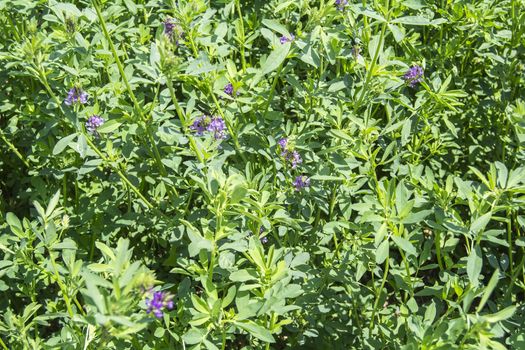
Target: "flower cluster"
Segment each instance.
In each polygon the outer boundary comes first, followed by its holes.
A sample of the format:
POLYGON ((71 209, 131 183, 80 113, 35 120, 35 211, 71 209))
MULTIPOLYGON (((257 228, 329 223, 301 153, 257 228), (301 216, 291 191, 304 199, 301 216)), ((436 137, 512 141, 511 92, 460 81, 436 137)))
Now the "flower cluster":
MULTIPOLYGON (((233 85, 230 83, 229 83, 225 85, 224 90, 223 90, 225 94, 230 95, 228 96, 233 97, 235 91, 233 85)), ((236 95, 237 97, 240 93, 238 90, 236 93, 236 95)))
POLYGON ((336 0, 335 3, 336 6, 339 11, 343 11, 344 9, 348 4, 348 0, 336 0))
POLYGON ((296 191, 300 191, 302 189, 310 186, 310 180, 307 176, 301 175, 300 175, 296 177, 293 183, 294 186, 296 191))
POLYGON ((216 117, 200 116, 194 120, 192 124, 189 128, 194 131, 197 136, 203 136, 205 131, 206 131, 212 134, 216 140, 225 139, 227 138, 227 128, 224 120, 220 117, 216 117))
POLYGON ((88 98, 88 94, 80 88, 74 87, 68 91, 68 94, 65 100, 65 104, 69 106, 74 104, 76 103, 83 104, 87 103, 88 98))
POLYGON ((288 37, 284 35, 280 38, 280 43, 283 44, 288 43, 286 42, 291 42, 295 40, 295 38, 294 34, 290 34, 290 37, 288 37))
POLYGON ((302 159, 299 153, 295 150, 290 150, 289 144, 287 138, 281 138, 278 142, 279 145, 281 149, 281 156, 287 161, 291 162, 292 168, 295 169, 298 165, 302 163, 302 159))
POLYGON ((422 67, 415 65, 408 70, 403 77, 408 86, 413 87, 417 84, 422 81, 423 75, 424 72, 422 67))
POLYGON ((173 308, 173 301, 171 296, 167 293, 159 291, 160 292, 154 292, 152 296, 146 299, 145 304, 146 302, 147 312, 148 314, 152 312, 157 318, 161 318, 165 309, 170 310, 173 308))
POLYGON ((98 135, 97 132, 97 128, 101 126, 104 122, 103 118, 97 115, 93 115, 86 121, 85 126, 89 133, 93 134, 94 135, 98 135))
POLYGON ((184 33, 181 26, 175 21, 175 19, 169 17, 163 22, 164 26, 164 33, 167 38, 171 41, 174 41, 177 46, 179 43, 179 39, 181 39, 184 35, 184 33))
MULTIPOLYGON (((292 169, 296 169, 298 165, 302 163, 302 159, 299 153, 291 147, 288 138, 282 138, 278 140, 278 144, 281 150, 281 156, 287 161, 291 163, 292 169)), ((306 176, 300 175, 302 176, 297 176, 293 182, 293 184, 295 187, 296 191, 300 191, 303 188, 310 186, 310 179, 306 176)))

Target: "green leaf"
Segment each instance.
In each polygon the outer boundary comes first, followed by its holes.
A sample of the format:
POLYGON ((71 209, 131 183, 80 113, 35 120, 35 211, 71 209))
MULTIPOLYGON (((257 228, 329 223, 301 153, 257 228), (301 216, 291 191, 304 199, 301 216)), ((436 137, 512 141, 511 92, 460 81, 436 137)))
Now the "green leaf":
POLYGON ((61 153, 68 145, 72 144, 73 139, 79 135, 75 133, 70 135, 69 135, 59 140, 55 145, 52 151, 53 155, 57 155, 61 153))
POLYGON ((483 318, 490 323, 494 323, 502 321, 507 319, 513 316, 517 308, 516 306, 512 305, 498 312, 491 315, 487 315, 483 318))
POLYGON ((408 25, 430 25, 431 23, 428 19, 421 16, 403 16, 405 17, 400 17, 395 19, 390 22, 393 23, 398 23, 408 25))
POLYGON ((476 310, 479 313, 483 308, 488 299, 492 293, 498 282, 500 274, 499 270, 495 270, 489 282, 485 288, 480 302, 476 310))
POLYGON ((415 247, 406 239, 402 237, 396 236, 391 236, 392 240, 396 243, 395 244, 409 255, 417 255, 417 251, 415 247))
POLYGON ((376 255, 375 260, 377 264, 381 264, 385 261, 389 254, 389 243, 388 239, 382 242, 379 246, 376 251, 376 255))
POLYGON ((270 331, 266 329, 252 321, 246 320, 244 321, 234 321, 234 324, 240 328, 246 331, 251 335, 261 340, 270 343, 276 342, 275 341, 270 331))
POLYGON ((107 133, 111 133, 112 132, 120 127, 121 123, 115 120, 109 120, 97 128, 97 132, 101 134, 107 133))
POLYGON ((290 43, 286 43, 282 45, 279 44, 269 55, 264 63, 261 67, 261 74, 265 75, 273 71, 279 67, 283 63, 287 56, 289 52, 291 45, 290 43))
POLYGON ((269 19, 263 19, 262 24, 271 29, 283 35, 288 36, 290 35, 289 31, 287 30, 285 26, 275 20, 269 19))
POLYGON ((477 286, 479 282, 478 280, 481 272, 483 260, 482 262, 482 255, 481 250, 479 245, 476 246, 471 252, 467 259, 467 274, 470 281, 472 285, 477 286))
POLYGON ((60 190, 58 190, 54 195, 50 201, 46 209, 45 216, 46 214, 46 217, 52 216, 51 215, 55 209, 60 197, 60 190))
POLYGON ((258 279, 257 272, 253 269, 246 269, 242 270, 239 270, 232 273, 231 273, 229 277, 231 281, 238 282, 244 282, 246 281, 258 279))
POLYGON ((484 230, 488 223, 489 223, 492 216, 492 212, 489 212, 479 217, 473 221, 470 227, 470 231, 476 234, 484 230))

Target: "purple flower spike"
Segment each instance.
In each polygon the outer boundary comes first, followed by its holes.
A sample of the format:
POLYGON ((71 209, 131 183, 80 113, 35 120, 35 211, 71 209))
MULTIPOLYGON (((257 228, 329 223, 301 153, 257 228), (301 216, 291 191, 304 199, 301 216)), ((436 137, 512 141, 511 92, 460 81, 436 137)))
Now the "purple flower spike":
POLYGON ((226 133, 226 125, 224 121, 221 117, 215 117, 214 119, 213 117, 207 127, 207 131, 208 131, 213 134, 216 140, 223 139, 227 138, 226 133))
POLYGON ((171 18, 168 18, 163 22, 164 26, 164 33, 170 41, 175 41, 176 46, 177 45, 179 44, 179 39, 183 37, 184 33, 182 30, 181 26, 177 23, 175 19, 171 18))
POLYGON ((335 3, 336 6, 339 11, 343 11, 344 9, 348 4, 348 0, 336 0, 335 3))
POLYGON ((423 76, 424 72, 422 67, 415 65, 408 70, 403 77, 408 86, 413 87, 414 87, 419 83, 422 81, 423 76))
POLYGON ((206 116, 202 116, 197 118, 196 118, 193 123, 189 128, 196 133, 197 136, 202 136, 206 130, 206 116))
POLYGON ((290 34, 290 37, 288 37, 284 35, 280 38, 280 43, 283 44, 288 43, 286 42, 291 42, 295 40, 295 36, 292 34, 290 34))
POLYGON ((87 103, 88 98, 88 94, 84 91, 79 88, 76 87, 72 87, 68 92, 68 94, 65 100, 65 104, 69 106, 74 104, 76 103, 83 104, 87 103))
POLYGON ((173 302, 172 298, 168 293, 162 292, 154 292, 151 298, 147 298, 145 304, 146 302, 147 312, 148 314, 152 312, 157 318, 161 318, 163 314, 163 309, 171 310, 173 307, 173 302))
POLYGON ((300 155, 297 151, 294 150, 291 155, 291 161, 293 170, 294 169, 298 166, 297 165, 302 163, 302 159, 300 155))
POLYGON ((97 130, 97 128, 101 126, 104 122, 103 118, 97 115, 93 115, 86 121, 85 126, 88 132, 95 135, 98 135, 97 130))
POLYGON ((225 85, 224 89, 224 93, 232 97, 233 97, 233 93, 234 91, 233 85, 230 83, 229 83, 225 85))
POLYGON ((288 139, 286 138, 281 138, 278 142, 279 146, 281 147, 281 151, 284 152, 286 151, 288 143, 288 139))
POLYGON ((302 189, 310 186, 310 180, 308 177, 301 175, 299 176, 297 176, 293 183, 294 186, 296 191, 300 191, 302 189))

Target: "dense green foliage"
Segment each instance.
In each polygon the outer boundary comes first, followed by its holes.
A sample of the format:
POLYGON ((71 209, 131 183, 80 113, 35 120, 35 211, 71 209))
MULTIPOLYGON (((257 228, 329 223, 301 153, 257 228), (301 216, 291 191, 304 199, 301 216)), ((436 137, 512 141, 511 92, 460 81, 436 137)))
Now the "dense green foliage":
POLYGON ((0 0, 0 292, 0 348, 13 349, 525 349, 525 73, 525 17, 523 0, 359 0, 118 0, 112 1, 0 0))

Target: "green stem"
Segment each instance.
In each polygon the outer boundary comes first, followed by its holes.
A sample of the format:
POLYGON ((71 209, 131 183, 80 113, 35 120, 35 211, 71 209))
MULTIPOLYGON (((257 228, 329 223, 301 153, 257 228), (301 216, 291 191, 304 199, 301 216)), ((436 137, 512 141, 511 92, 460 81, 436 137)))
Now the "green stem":
POLYGON ((239 143, 237 134, 233 128, 231 121, 223 112, 221 107, 214 93, 210 84, 208 82, 208 89, 210 94, 221 117, 225 122, 225 123, 234 143, 234 146, 237 152, 244 162, 248 162, 245 156, 241 150, 240 149, 240 145, 239 143))
POLYGON ((186 119, 177 99, 174 90, 172 82, 170 77, 167 77, 166 82, 167 80, 167 84, 172 100, 172 101, 175 106, 176 112, 182 125, 182 127, 190 142, 190 146, 196 155, 200 163, 204 164, 205 162, 203 156, 199 150, 192 135, 188 131, 186 119))
POLYGON ((246 70, 245 51, 244 47, 245 41, 245 35, 243 19, 240 6, 240 0, 235 0, 236 8, 239 17, 241 34, 240 43, 241 47, 240 48, 241 59, 242 69, 243 74, 244 74, 246 70))
POLYGON ((0 337, 0 345, 2 345, 2 348, 6 350, 9 350, 6 345, 0 337))
POLYGON ((107 164, 112 168, 126 185, 128 185, 131 190, 142 200, 146 207, 150 209, 154 209, 154 207, 144 196, 127 178, 118 168, 111 164, 110 160, 95 146, 88 136, 86 136, 87 143, 100 158, 107 164))
POLYGON ((386 5, 387 16, 386 20, 383 24, 381 29, 380 38, 377 46, 369 69, 366 76, 364 84, 357 102, 354 108, 355 111, 359 108, 361 104, 373 73, 379 53, 382 48, 386 29, 390 16, 389 5, 390 7, 390 0, 386 0, 386 5))
POLYGON ((91 0, 96 12, 105 37, 108 42, 114 59, 117 65, 119 72, 134 106, 136 112, 143 123, 150 144, 153 149, 153 153, 158 167, 163 177, 167 176, 167 172, 161 160, 161 157, 154 139, 146 117, 142 112, 142 110, 127 78, 124 69, 110 35, 107 29, 106 25, 99 7, 95 0, 91 0))
POLYGON ((436 254, 439 266, 441 271, 445 270, 444 269, 444 267, 442 259, 441 250, 440 233, 441 232, 437 231, 435 233, 435 244, 436 254))
POLYGON ((284 66, 284 61, 279 67, 277 72, 275 76, 271 86, 270 91, 263 114, 262 113, 263 118, 265 117, 271 103, 275 90, 276 86, 282 70, 284 66))
POLYGON ((512 214, 508 209, 507 211, 507 237, 509 248, 508 247, 509 262, 510 270, 510 274, 514 279, 513 252, 512 229, 512 214))
POLYGON ((59 286, 59 287, 62 292, 63 297, 66 304, 67 310, 70 316, 71 317, 75 316, 74 315, 69 298, 66 288, 63 284, 60 277, 55 261, 55 259, 52 252, 50 251, 49 250, 50 256, 50 260, 54 270, 56 281, 59 286))
POLYGON ((0 137, 17 157, 21 160, 26 167, 29 168, 30 166, 29 162, 28 162, 18 150, 5 136, 2 130, 0 128, 0 137))
POLYGON ((375 315, 377 310, 381 294, 387 279, 389 270, 389 257, 387 257, 385 263, 385 267, 383 277, 380 288, 375 300, 372 314, 371 319, 370 327, 370 331, 373 330, 374 326, 375 315))

